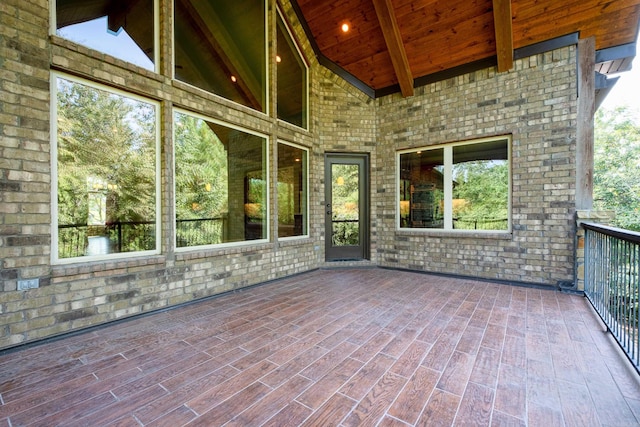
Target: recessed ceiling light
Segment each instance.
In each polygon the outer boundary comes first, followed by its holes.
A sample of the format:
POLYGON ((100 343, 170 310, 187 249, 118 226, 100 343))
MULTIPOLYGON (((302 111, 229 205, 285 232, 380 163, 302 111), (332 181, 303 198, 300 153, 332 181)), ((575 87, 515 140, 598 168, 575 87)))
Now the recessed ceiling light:
POLYGON ((341 30, 345 33, 347 33, 350 29, 350 27, 348 23, 343 23, 341 27, 341 30))
POLYGON ((278 55, 276 55, 276 62, 279 63, 282 61, 281 57, 278 55))
POLYGON ((236 81, 237 83, 237 79, 236 76, 232 75, 231 76, 231 81, 235 83, 236 81))

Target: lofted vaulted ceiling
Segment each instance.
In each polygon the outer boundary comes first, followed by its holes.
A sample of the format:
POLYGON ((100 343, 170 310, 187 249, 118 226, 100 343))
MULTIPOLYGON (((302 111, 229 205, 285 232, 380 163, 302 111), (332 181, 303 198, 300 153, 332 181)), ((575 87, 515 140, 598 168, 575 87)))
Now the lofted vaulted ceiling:
POLYGON ((400 91, 406 96, 411 96, 414 87, 441 78, 497 64, 499 72, 511 70, 514 58, 535 52, 534 46, 546 49, 573 43, 579 38, 595 37, 596 47, 602 58, 598 70, 605 73, 627 70, 634 55, 640 16, 640 0, 292 0, 294 8, 303 24, 322 63, 343 74, 354 84, 373 96, 400 91), (342 31, 342 24, 349 25, 349 32, 342 31))

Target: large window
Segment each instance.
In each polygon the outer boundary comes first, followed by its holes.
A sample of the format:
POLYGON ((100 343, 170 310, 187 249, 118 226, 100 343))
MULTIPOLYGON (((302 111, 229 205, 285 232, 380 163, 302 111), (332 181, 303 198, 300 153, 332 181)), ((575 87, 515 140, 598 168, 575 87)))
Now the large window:
POLYGON ((156 13, 155 0, 135 0, 131 1, 113 0, 87 1, 83 0, 57 0, 55 11, 55 34, 91 48, 135 64, 150 70, 154 70, 156 54, 156 13))
POLYGON ((157 250, 159 241, 158 212, 159 189, 158 182, 158 104, 74 79, 54 74, 54 97, 58 101, 54 110, 57 142, 54 146, 54 165, 56 188, 55 200, 57 225, 54 230, 54 259, 62 259, 157 250))
POLYGON ((277 185, 278 205, 278 237, 307 236, 308 219, 307 214, 307 184, 308 150, 284 143, 278 143, 278 181, 277 185))
POLYGON ((174 74, 177 79, 262 112, 266 112, 266 17, 264 0, 237 0, 230 2, 215 0, 175 0, 175 53, 174 74))
POLYGON ((509 154, 510 137, 499 138, 404 151, 398 154, 399 174, 399 196, 398 215, 400 228, 414 228, 505 231, 509 229, 509 197, 510 193, 509 154))
POLYGON ((174 115, 175 149, 175 186, 176 244, 177 248, 267 239, 268 195, 266 138, 218 123, 187 112, 176 111, 174 115))
POLYGON ((283 120, 303 128, 308 128, 308 111, 308 69, 278 9, 277 20, 277 54, 276 58, 277 76, 277 118, 283 120))

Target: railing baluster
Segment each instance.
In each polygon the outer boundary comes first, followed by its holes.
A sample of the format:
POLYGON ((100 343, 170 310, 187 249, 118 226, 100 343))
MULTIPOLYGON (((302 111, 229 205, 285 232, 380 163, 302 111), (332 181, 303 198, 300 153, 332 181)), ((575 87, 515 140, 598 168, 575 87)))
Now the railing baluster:
POLYGON ((639 294, 640 280, 640 233, 594 224, 584 223, 585 232, 585 294, 616 340, 636 368, 640 373, 640 298, 639 294))

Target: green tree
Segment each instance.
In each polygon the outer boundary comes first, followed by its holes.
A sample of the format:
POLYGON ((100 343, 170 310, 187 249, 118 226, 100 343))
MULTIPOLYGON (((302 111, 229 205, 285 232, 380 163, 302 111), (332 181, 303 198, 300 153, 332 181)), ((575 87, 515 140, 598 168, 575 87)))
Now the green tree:
POLYGON ((203 120, 188 115, 177 113, 175 122, 176 126, 175 135, 176 179, 176 215, 178 219, 194 219, 215 218, 220 216, 228 210, 228 187, 227 154, 224 146, 209 123, 203 120))
POLYGON ((508 216, 508 162, 501 160, 492 161, 472 161, 455 164, 453 169, 454 189, 454 199, 460 200, 460 205, 454 205, 454 217, 462 221, 459 226, 464 227, 466 223, 471 221, 479 223, 484 220, 482 227, 495 229, 506 228, 506 221, 501 225, 497 221, 505 220, 508 216))
POLYGON ((79 84, 60 79, 58 85, 58 212, 60 224, 86 224, 89 214, 88 194, 92 189, 105 192, 107 209, 106 222, 149 221, 155 218, 156 159, 155 108, 151 105, 79 84), (93 182, 96 188, 89 188, 93 182))
POLYGON ((594 206, 598 209, 613 210, 615 214, 614 226, 632 230, 640 231, 640 118, 628 106, 611 109, 599 109, 595 116, 594 189, 594 206))
POLYGON ((219 137, 220 126, 186 114, 176 113, 174 122, 175 128, 175 187, 176 209, 176 237, 178 246, 189 246, 221 243, 224 238, 224 233, 222 217, 228 212, 228 164, 226 147, 219 137))
MULTIPOLYGON (((357 164, 332 164, 332 175, 332 219, 335 221, 357 221, 359 217, 359 168, 357 164)), ((359 243, 359 230, 357 222, 334 222, 333 225, 334 230, 333 235, 334 244, 343 245, 355 245, 359 243)))

